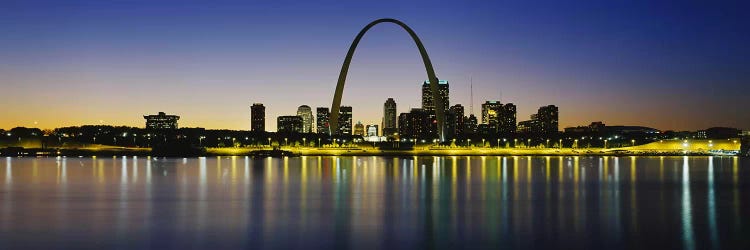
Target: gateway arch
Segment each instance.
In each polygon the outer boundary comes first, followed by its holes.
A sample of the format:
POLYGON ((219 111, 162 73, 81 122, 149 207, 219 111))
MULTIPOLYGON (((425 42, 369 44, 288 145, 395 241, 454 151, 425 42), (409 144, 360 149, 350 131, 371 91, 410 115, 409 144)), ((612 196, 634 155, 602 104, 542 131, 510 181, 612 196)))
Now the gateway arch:
POLYGON ((338 133, 339 123, 339 113, 344 86, 350 64, 353 55, 358 44, 366 32, 375 25, 382 23, 392 23, 396 24, 405 30, 409 34, 416 44, 418 48, 424 64, 428 78, 435 108, 437 121, 438 134, 441 141, 445 141, 444 131, 445 121, 445 111, 446 107, 443 107, 443 102, 439 95, 439 90, 438 79, 435 74, 433 67, 425 48, 415 32, 404 23, 395 19, 386 18, 376 20, 368 24, 361 30, 352 43, 345 58, 339 75, 331 109, 330 118, 330 133, 338 133))

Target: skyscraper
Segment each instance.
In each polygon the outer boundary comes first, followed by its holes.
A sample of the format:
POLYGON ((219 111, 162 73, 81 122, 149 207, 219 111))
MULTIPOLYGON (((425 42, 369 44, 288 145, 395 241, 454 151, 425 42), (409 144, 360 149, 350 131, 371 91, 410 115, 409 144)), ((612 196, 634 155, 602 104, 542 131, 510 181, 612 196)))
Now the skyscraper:
POLYGON ((395 100, 392 98, 388 98, 384 104, 383 128, 383 136, 391 136, 397 132, 397 106, 395 100))
POLYGON ((258 132, 264 132, 265 130, 265 108, 263 104, 259 103, 254 103, 251 107, 251 131, 258 132))
POLYGON ((279 116, 277 119, 277 131, 280 133, 302 133, 303 121, 302 117, 298 116, 279 116))
POLYGON ((476 117, 474 114, 470 114, 469 116, 465 118, 465 122, 464 133, 470 135, 475 134, 477 131, 477 124, 478 122, 476 117))
POLYGON ((482 104, 482 115, 481 120, 482 124, 486 124, 497 125, 495 124, 490 124, 497 121, 497 115, 496 110, 503 105, 498 101, 486 101, 486 102, 482 104))
POLYGON ((454 117, 453 122, 454 137, 458 137, 463 135, 464 133, 465 126, 464 107, 460 104, 456 104, 450 108, 450 112, 452 113, 454 117))
POLYGON ((498 119, 498 132, 505 135, 513 133, 517 130, 516 122, 517 120, 516 114, 517 116, 516 106, 512 103, 506 103, 497 109, 498 119))
MULTIPOLYGON (((433 100, 432 90, 431 89, 429 80, 423 82, 422 89, 422 110, 429 112, 435 112, 435 106, 433 100)), ((442 100, 443 106, 446 112, 449 108, 449 82, 444 80, 439 80, 438 82, 439 90, 438 94, 442 100)))
POLYGON ((340 107, 339 118, 339 131, 337 131, 341 134, 347 135, 351 135, 352 133, 352 107, 350 106, 342 106, 340 107))
POLYGON ((558 119, 558 108, 554 105, 548 105, 539 108, 536 117, 538 121, 540 133, 545 134, 551 134, 559 132, 558 119))
POLYGON ((317 111, 316 117, 317 133, 322 134, 330 134, 330 127, 329 129, 330 123, 329 125, 330 113, 329 108, 325 107, 318 107, 316 111, 317 111))
POLYGON ((301 105, 300 107, 299 105, 297 112, 297 116, 301 116, 303 120, 302 133, 310 133, 314 131, 312 131, 313 125, 313 117, 312 112, 310 107, 306 105, 301 105))

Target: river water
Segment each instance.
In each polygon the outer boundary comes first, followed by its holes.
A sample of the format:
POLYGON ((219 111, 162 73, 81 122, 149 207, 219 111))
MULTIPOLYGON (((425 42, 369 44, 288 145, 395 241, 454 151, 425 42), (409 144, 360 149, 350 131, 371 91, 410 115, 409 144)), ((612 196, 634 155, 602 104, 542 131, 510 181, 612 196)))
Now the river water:
POLYGON ((558 248, 623 249, 750 249, 750 159, 733 157, 373 157, 315 157, 259 158, 233 157, 183 158, 106 157, 92 158, 0 158, 0 249, 403 249, 454 249, 458 248, 529 249, 558 248))

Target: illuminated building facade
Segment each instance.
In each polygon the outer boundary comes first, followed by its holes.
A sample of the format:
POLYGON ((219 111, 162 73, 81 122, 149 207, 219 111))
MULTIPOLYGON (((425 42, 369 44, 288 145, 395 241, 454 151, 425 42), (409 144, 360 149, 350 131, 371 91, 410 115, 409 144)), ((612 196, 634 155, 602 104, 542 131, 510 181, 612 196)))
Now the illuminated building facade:
MULTIPOLYGON (((423 82, 422 89, 422 109, 428 112, 435 112, 435 106, 433 100, 432 90, 431 89, 429 80, 423 82)), ((439 90, 438 95, 442 101, 444 109, 446 110, 450 107, 449 104, 449 85, 448 81, 443 80, 439 80, 438 83, 439 90)))
POLYGON ((365 129, 364 125, 360 122, 359 122, 354 126, 353 135, 358 136, 364 136, 365 134, 365 129))
POLYGON ((339 127, 339 133, 345 135, 351 135, 352 133, 352 107, 350 106, 341 106, 339 110, 339 123, 338 121, 339 127))
POLYGON ((145 115, 143 116, 146 121, 146 128, 149 129, 163 130, 164 129, 178 129, 178 121, 181 117, 174 115, 168 115, 163 112, 158 112, 158 115, 145 115))
POLYGON ((298 107, 297 112, 297 116, 301 116, 303 120, 302 133, 312 133, 313 123, 314 120, 311 108, 307 105, 303 105, 298 107))
POLYGON ((303 129, 303 118, 299 116, 279 116, 277 119, 277 131, 280 133, 301 133, 303 129))
POLYGON ((325 107, 318 107, 316 110, 316 125, 317 133, 322 134, 330 134, 330 123, 329 125, 330 113, 329 108, 325 107))

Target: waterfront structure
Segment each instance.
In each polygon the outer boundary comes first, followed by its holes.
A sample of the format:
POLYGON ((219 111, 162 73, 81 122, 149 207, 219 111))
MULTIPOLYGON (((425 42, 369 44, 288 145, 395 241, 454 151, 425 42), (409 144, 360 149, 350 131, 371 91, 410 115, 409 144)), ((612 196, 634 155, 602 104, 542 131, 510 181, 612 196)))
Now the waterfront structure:
POLYGON ((449 106, 449 85, 448 81, 443 80, 439 80, 438 85, 438 91, 437 95, 433 95, 429 80, 425 80, 422 85, 422 109, 428 112, 434 112, 436 108, 435 107, 435 103, 433 98, 438 98, 444 108, 444 110, 448 110, 449 106))
POLYGON ((422 43, 414 31, 402 22, 395 19, 385 18, 375 20, 364 27, 355 38, 348 51, 342 66, 338 79, 333 99, 331 111, 331 129, 335 131, 339 130, 339 123, 340 107, 345 81, 352 58, 358 44, 366 32, 371 28, 380 23, 392 23, 397 25, 404 29, 411 37, 414 41, 419 51, 423 61, 428 78, 431 91, 433 94, 433 100, 436 111, 437 128, 440 141, 445 141, 444 125, 445 126, 445 107, 442 102, 438 101, 437 94, 439 91, 439 82, 429 57, 422 43))
POLYGON ((397 127, 397 106, 395 100, 392 98, 388 98, 384 104, 383 129, 383 136, 392 136, 398 132, 397 127))
POLYGON ((311 108, 306 105, 302 105, 298 107, 297 112, 297 116, 301 116, 303 120, 302 133, 312 133, 313 123, 314 120, 311 108))
POLYGON ((329 135, 330 133, 329 115, 330 116, 329 108, 325 107, 318 107, 316 110, 316 130, 318 134, 324 134, 329 135))
POLYGON ((158 112, 158 115, 145 115, 143 116, 146 121, 146 129, 155 129, 159 130, 166 129, 178 129, 178 121, 180 117, 176 115, 168 115, 164 112, 158 112))
POLYGON ((338 124, 340 125, 338 128, 338 133, 340 134, 347 135, 351 135, 352 133, 352 107, 350 106, 342 106, 337 110, 339 110, 338 119, 338 124))
POLYGON ((358 136, 364 136, 365 134, 365 128, 361 121, 358 121, 356 125, 354 126, 353 135, 358 136))
POLYGON ((253 103, 251 107, 251 131, 258 132, 264 132, 265 130, 265 108, 263 104, 261 103, 253 103))
POLYGON ((299 116, 279 116, 277 119, 277 131, 280 133, 301 133, 303 129, 303 118, 299 116))

